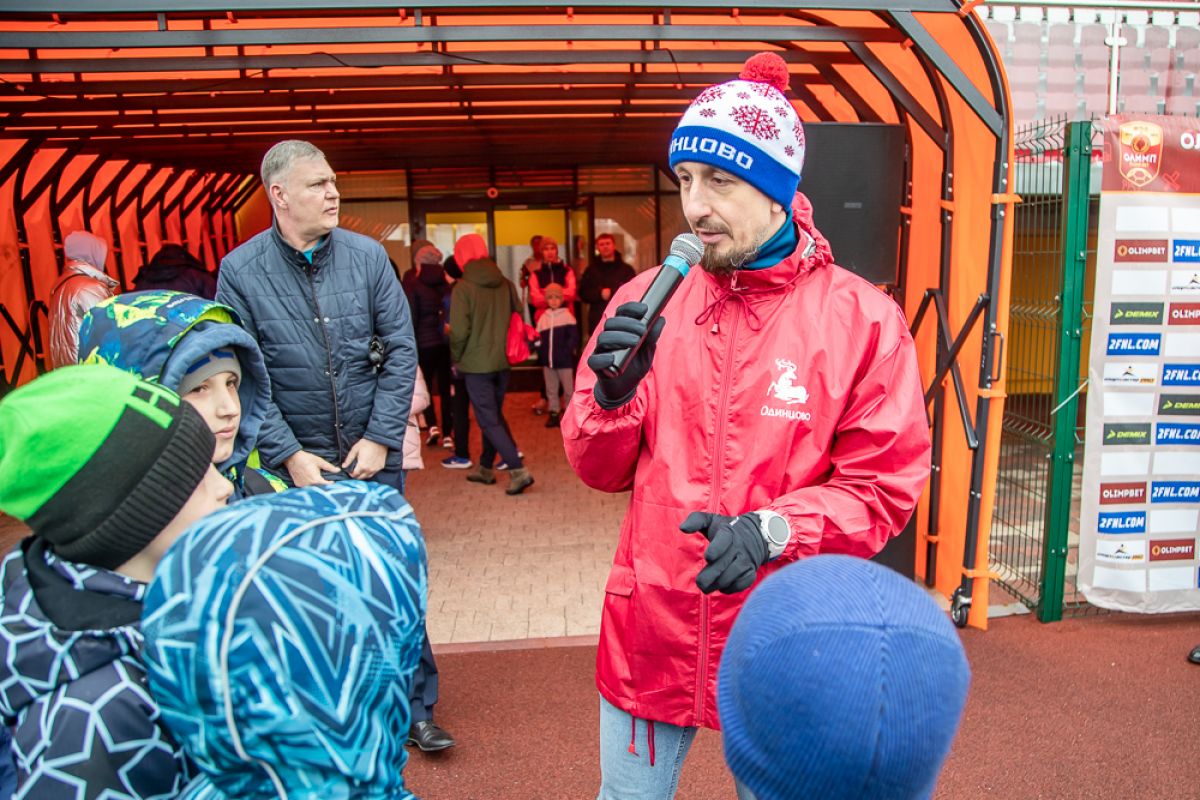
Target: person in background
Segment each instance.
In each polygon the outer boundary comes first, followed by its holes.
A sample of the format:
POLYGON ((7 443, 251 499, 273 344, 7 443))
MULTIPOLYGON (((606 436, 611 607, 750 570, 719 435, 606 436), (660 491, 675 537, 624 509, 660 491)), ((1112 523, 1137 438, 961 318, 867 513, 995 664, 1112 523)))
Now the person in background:
MULTIPOLYGON (((441 462, 444 468, 453 469, 470 469, 474 464, 470 456, 470 404, 465 378, 452 365, 450 376, 451 398, 451 415, 454 430, 450 432, 453 445, 453 453, 441 462)), ((447 281, 451 287, 443 299, 443 316, 447 320, 446 329, 447 341, 449 337, 449 324, 454 290, 461 285, 462 271, 454 257, 451 253, 443 263, 447 281)))
POLYGON ((506 492, 511 495, 521 494, 535 482, 525 467, 503 415, 503 403, 510 375, 510 367, 506 354, 507 331, 512 314, 520 309, 515 287, 503 275, 489 255, 484 240, 477 234, 466 234, 455 244, 455 259, 464 266, 464 277, 455 288, 451 302, 450 333, 451 359, 457 371, 464 376, 472 406, 483 436, 483 446, 478 468, 467 476, 469 481, 486 484, 496 483, 493 467, 498 452, 507 466, 510 478, 506 492))
POLYGON ((48 305, 48 323, 50 367, 54 368, 76 364, 78 360, 78 333, 84 314, 98 302, 113 295, 119 284, 105 273, 108 246, 105 241, 87 231, 75 231, 65 238, 63 248, 65 262, 61 276, 52 288, 48 305))
POLYGON ((787 63, 774 52, 752 56, 739 78, 705 90, 690 104, 672 138, 668 160, 679 182, 683 215, 705 247, 698 268, 689 271, 652 328, 642 298, 658 270, 646 271, 616 291, 601 328, 592 338, 562 422, 566 458, 586 485, 606 492, 632 492, 606 588, 597 660, 600 713, 601 800, 632 797, 661 800, 673 797, 688 749, 699 727, 718 728, 714 680, 730 628, 755 581, 790 562, 824 552, 871 557, 906 526, 930 474, 930 437, 915 349, 900 307, 878 289, 835 264, 828 243, 813 225, 811 204, 797 190, 805 151, 802 124, 785 92, 790 82, 787 63), (642 342, 622 374, 611 375, 615 354, 642 342))
POLYGON ((407 302, 384 249, 377 241, 338 227, 340 200, 334 172, 319 149, 307 142, 292 140, 275 144, 263 158, 262 180, 274 213, 273 225, 232 251, 222 261, 216 299, 234 309, 249 334, 261 344, 273 392, 258 444, 264 465, 298 487, 347 478, 377 480, 403 491, 402 450, 418 358, 407 302))
POLYGON ((542 368, 549 408, 548 418, 545 427, 550 428, 559 427, 561 410, 559 396, 560 386, 569 403, 574 387, 574 373, 575 359, 579 341, 579 332, 577 322, 570 310, 563 306, 564 298, 563 287, 551 282, 543 291, 548 307, 537 323, 538 340, 537 345, 538 361, 542 368))
POLYGON ((59 368, 15 390, 0 403, 0 511, 24 521, 33 532, 8 555, 0 569, 4 608, 0 623, 0 715, 16 723, 12 747, 21 782, 16 798, 91 797, 127 800, 174 797, 182 790, 188 769, 185 757, 162 723, 157 704, 145 686, 140 617, 146 588, 163 553, 189 525, 224 505, 233 487, 211 464, 216 440, 197 411, 172 391, 107 365, 84 365, 59 368))
POLYGON ((563 305, 570 309, 576 300, 576 279, 574 271, 559 258, 557 242, 551 237, 543 236, 541 240, 542 263, 531 272, 529 284, 530 303, 535 310, 534 323, 544 313, 547 306, 543 288, 553 283, 559 284, 563 290, 563 305))
POLYGON ((612 296, 621 286, 633 279, 636 275, 634 268, 625 262, 621 253, 616 250, 614 237, 607 232, 596 237, 597 257, 583 273, 579 285, 579 297, 586 305, 586 322, 585 335, 589 338, 600 322, 612 296))
POLYGON ((235 312, 227 306, 195 296, 171 291, 157 290, 117 295, 94 306, 84 318, 80 331, 80 362, 108 364, 175 391, 199 412, 218 441, 212 458, 219 471, 234 484, 232 500, 286 488, 277 477, 248 465, 267 410, 271 390, 263 358, 256 341, 241 327, 235 312))
POLYGON ((189 798, 267 799, 414 798, 404 783, 405 735, 410 726, 408 691, 419 656, 426 605, 427 572, 425 546, 411 508, 394 489, 375 483, 345 481, 252 499, 211 516, 189 529, 167 552, 146 594, 142 616, 149 687, 162 710, 162 722, 200 770, 183 795, 189 798))
POLYGON ((970 669, 959 635, 943 611, 921 587, 887 567, 849 556, 819 555, 785 567, 766 579, 749 597, 732 628, 719 668, 717 696, 726 759, 732 773, 759 800, 818 798, 825 800, 929 800, 959 725, 968 694, 970 669))
POLYGON ((141 268, 134 281, 134 289, 138 291, 155 290, 170 290, 194 295, 211 301, 215 296, 216 288, 216 279, 196 257, 180 244, 168 243, 163 245, 147 264, 141 268))
POLYGON ((431 244, 426 244, 414 254, 416 276, 406 290, 409 300, 418 352, 418 363, 431 391, 440 399, 441 427, 433 403, 428 404, 424 412, 424 420, 428 429, 426 446, 440 445, 446 449, 452 449, 454 425, 448 338, 447 296, 451 289, 442 264, 442 253, 431 244))

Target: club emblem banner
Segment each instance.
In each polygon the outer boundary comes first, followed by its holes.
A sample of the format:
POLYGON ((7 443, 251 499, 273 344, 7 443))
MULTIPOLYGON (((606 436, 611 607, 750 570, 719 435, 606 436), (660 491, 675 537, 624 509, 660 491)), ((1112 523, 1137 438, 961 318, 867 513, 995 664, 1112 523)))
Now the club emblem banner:
POLYGON ((1090 354, 1077 584, 1090 603, 1110 609, 1151 613, 1200 610, 1200 578, 1196 544, 1200 531, 1200 119, 1183 117, 1118 115, 1105 120, 1104 160, 1097 243, 1095 298, 1090 354))

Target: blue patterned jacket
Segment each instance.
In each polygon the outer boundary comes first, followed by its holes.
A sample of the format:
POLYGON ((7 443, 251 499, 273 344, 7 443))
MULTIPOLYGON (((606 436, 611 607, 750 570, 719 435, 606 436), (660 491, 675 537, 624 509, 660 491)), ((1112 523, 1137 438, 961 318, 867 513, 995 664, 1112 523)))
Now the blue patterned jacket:
POLYGON ((23 541, 0 565, 4 602, 0 625, 0 712, 11 725, 14 721, 13 753, 21 784, 15 798, 104 798, 108 800, 161 800, 176 797, 188 779, 186 760, 160 721, 138 654, 143 644, 137 622, 146 585, 109 571, 58 559, 36 538, 23 541))
POLYGON ((410 722, 409 688, 420 657, 426 601, 426 557, 424 543, 410 507, 396 490, 374 483, 345 481, 253 498, 213 514, 192 526, 171 546, 157 570, 144 602, 145 661, 151 686, 167 725, 203 773, 184 791, 183 798, 289 798, 293 800, 406 799, 414 796, 404 788, 405 742, 410 722))

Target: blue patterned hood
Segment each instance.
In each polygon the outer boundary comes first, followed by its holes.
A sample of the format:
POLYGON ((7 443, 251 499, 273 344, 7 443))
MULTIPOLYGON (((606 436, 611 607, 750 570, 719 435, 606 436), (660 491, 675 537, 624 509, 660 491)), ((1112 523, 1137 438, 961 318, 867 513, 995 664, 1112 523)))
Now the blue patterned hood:
POLYGON ((410 724, 409 689, 420 656, 426 601, 426 552, 411 506, 394 489, 373 483, 346 481, 253 498, 215 513, 190 528, 167 552, 143 603, 144 661, 166 725, 204 774, 183 793, 186 798, 412 798, 403 785, 406 734, 410 724))
POLYGON ((224 473, 234 470, 240 475, 257 439, 259 431, 266 417, 270 394, 270 384, 263 356, 254 338, 244 330, 234 310, 224 305, 192 295, 164 290, 151 290, 121 294, 105 300, 95 306, 85 315, 80 329, 79 344, 80 363, 106 363, 177 391, 189 367, 212 350, 233 348, 243 369, 239 392, 242 416, 233 452, 228 460, 216 466, 224 473))

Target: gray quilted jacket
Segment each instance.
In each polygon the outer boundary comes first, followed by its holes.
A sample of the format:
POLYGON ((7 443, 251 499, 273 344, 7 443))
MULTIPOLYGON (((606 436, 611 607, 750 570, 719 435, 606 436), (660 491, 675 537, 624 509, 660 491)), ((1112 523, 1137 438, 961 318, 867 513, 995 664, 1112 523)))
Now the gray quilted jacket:
POLYGON ((259 341, 271 380, 272 396, 267 418, 259 434, 258 445, 265 466, 276 468, 302 448, 339 465, 353 444, 363 437, 389 448, 387 468, 399 468, 415 378, 417 355, 408 304, 383 247, 373 239, 339 228, 333 229, 313 254, 312 263, 283 240, 274 225, 229 253, 221 262, 216 299, 236 309, 247 330, 259 341), (386 351, 382 368, 376 372, 369 360, 369 342, 376 335, 386 351))

